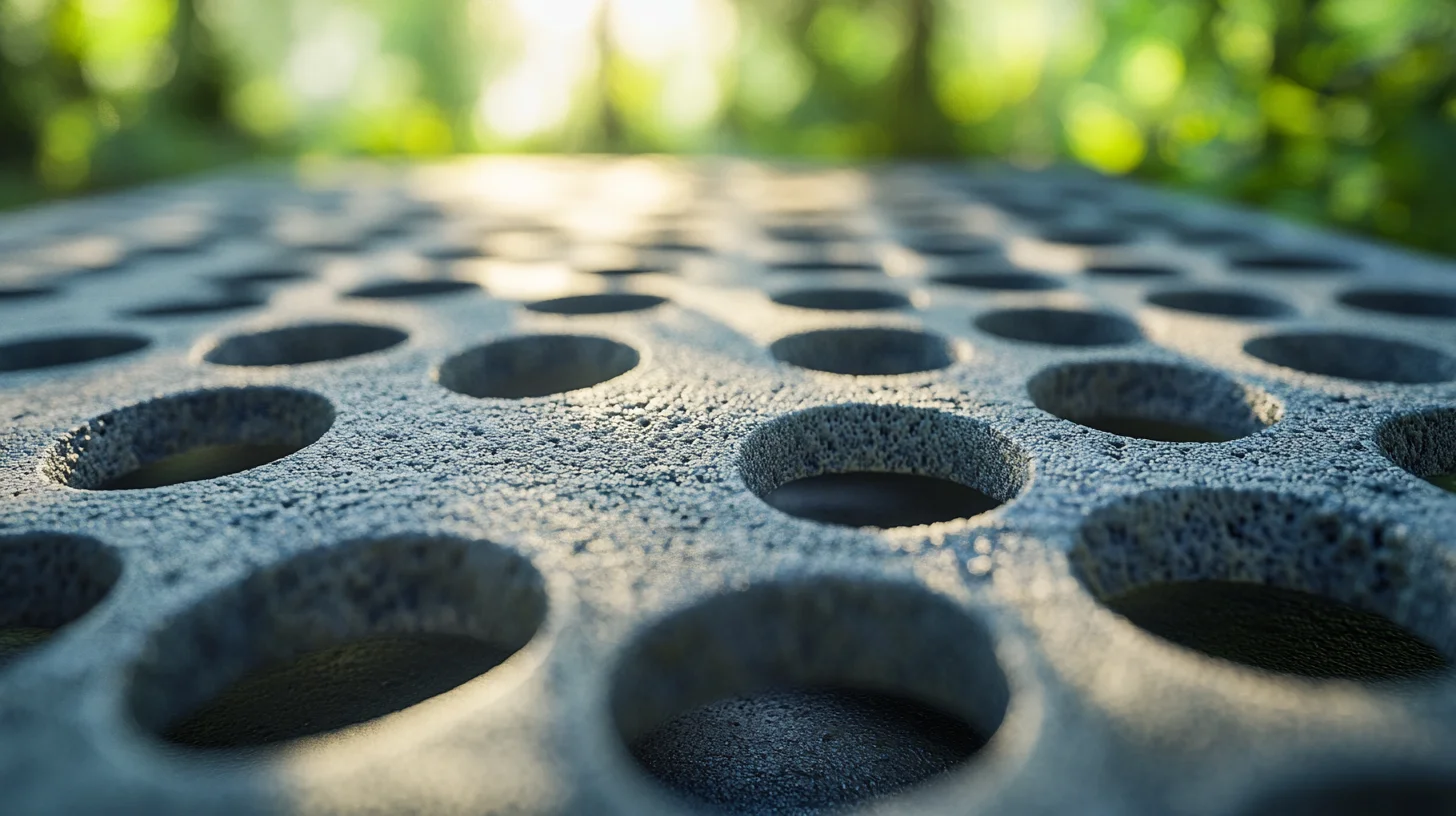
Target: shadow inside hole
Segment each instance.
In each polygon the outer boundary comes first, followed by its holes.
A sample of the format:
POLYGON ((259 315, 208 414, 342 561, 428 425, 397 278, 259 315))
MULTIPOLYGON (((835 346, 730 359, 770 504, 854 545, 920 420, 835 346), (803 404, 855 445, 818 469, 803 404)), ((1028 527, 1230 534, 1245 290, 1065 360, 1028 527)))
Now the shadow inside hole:
POLYGON ((419 281, 388 281, 361 286, 346 293, 346 297, 368 299, 405 299, 421 297, 430 297, 464 292, 478 289, 477 284, 466 281, 444 280, 423 280, 419 281))
POLYGON ((221 341, 203 355, 205 362, 221 365, 256 366, 298 365, 335 360, 383 351, 404 342, 409 337, 405 332, 388 326, 341 323, 316 323, 291 326, 229 337, 221 341))
POLYGON ((1456 360, 1442 352, 1413 343, 1371 336, 1328 332, 1279 334, 1255 337, 1244 344, 1245 353, 1269 363, 1305 373, 1358 381, 1412 384, 1443 382, 1456 378, 1456 360))
POLYGON ((974 325, 983 331, 1005 339, 1047 345, 1084 347, 1135 343, 1143 337, 1137 324, 1117 314, 1085 310, 1034 307, 1017 309, 1006 309, 985 313, 975 318, 974 325))
POLYGON ((398 712, 462 685, 502 663, 514 650, 504 649, 468 636, 430 633, 403 635, 380 635, 308 652, 294 659, 255 669, 213 698, 204 707, 164 730, 163 737, 168 742, 198 748, 253 748, 325 734, 398 712))
POLYGON ((904 243, 910 249, 918 254, 940 257, 956 257, 992 255, 1001 252, 1001 245, 993 239, 972 235, 956 233, 931 233, 904 238, 904 243))
POLYGON ((27 300, 56 295, 60 291, 56 288, 33 286, 0 286, 0 303, 27 300))
POLYGON ((1234 252, 1229 259, 1230 267, 1235 271, 1293 274, 1313 274, 1347 272, 1357 268, 1356 263, 1337 256, 1319 252, 1290 249, 1270 249, 1266 250, 1246 250, 1234 252))
POLYGON ((968 760, 987 740, 960 719, 910 699, 885 694, 837 688, 813 688, 766 692, 721 700, 681 715, 645 735, 629 746, 633 757, 657 779, 676 792, 734 813, 811 813, 837 811, 853 803, 887 795, 950 770, 968 760))
POLYGON ((22 371, 73 365, 124 355, 139 351, 150 345, 150 340, 142 336, 127 334, 101 334, 97 333, 37 338, 0 345, 0 372, 22 371))
POLYGON ((1456 473, 1443 473, 1425 476, 1424 479, 1431 484, 1449 492, 1456 492, 1456 473))
POLYGON ((1254 583, 1219 580, 1153 582, 1106 599, 1105 606, 1151 634, 1206 655, 1268 671, 1318 679, 1341 679, 1367 681, 1429 679, 1448 670, 1447 660, 1428 643, 1381 615, 1306 592, 1254 583))
POLYGON ((1174 277, 1180 274, 1176 268, 1168 266, 1145 264, 1106 264, 1090 266, 1084 270, 1086 274, 1095 278, 1114 279, 1132 279, 1165 278, 1174 277))
POLYGON ((0 537, 0 669, 12 665, 43 644, 58 632, 84 616, 105 599, 121 575, 122 564, 112 551, 94 539, 55 533, 33 533, 0 537))
POLYGON ((1137 232, 1131 228, 1112 225, 1066 225, 1050 227, 1039 232, 1041 239, 1050 243, 1078 246, 1106 246, 1132 243, 1137 237, 1137 232))
POLYGON ((290 282, 302 280, 312 277, 310 273, 300 269, 264 269, 223 275, 214 279, 219 285, 229 288, 243 288, 258 285, 265 285, 290 282))
POLYGON ((240 311, 261 306, 266 302, 263 298, 245 295, 238 295, 207 299, 171 301, 131 310, 127 314, 136 317, 165 317, 199 315, 240 311))
POLYGON ((787 336, 771 344, 770 353, 779 361, 807 369, 836 374, 858 376, 887 376, 917 373, 947 368, 956 361, 950 342, 938 335, 914 330, 882 328, 855 328, 851 329, 828 329, 787 336))
POLYGON ((1322 768, 1312 774, 1285 782, 1280 789, 1260 796, 1253 807, 1238 812, 1243 816, 1387 816, 1391 814, 1407 814, 1411 816, 1449 816, 1456 813, 1456 787, 1448 774, 1433 768, 1403 768, 1380 762, 1384 766, 1362 767, 1322 768))
POLYGON ((1087 417, 1080 417, 1075 420, 1080 425, 1124 437, 1174 443, 1215 443, 1229 441, 1240 436, 1222 433, 1192 424, 1122 415, 1095 415, 1087 417))
POLYGON ((569 296, 532 302, 524 305, 526 309, 534 312, 564 315, 587 315, 623 313, 647 310, 666 303, 667 299, 659 296, 634 293, 603 293, 569 296))
POLYGON ((49 628, 18 626, 0 627, 0 670, 5 667, 50 638, 56 630, 49 628))
POLYGON ((1004 271, 970 271, 942 273, 931 278, 932 283, 985 291, 1047 291, 1065 287, 1065 281, 1048 275, 1034 273, 1006 270, 1004 271))
POLYGON ((1362 289, 1345 292, 1338 297, 1339 302, 1346 306, 1364 311, 1402 316, 1448 318, 1456 317, 1456 295, 1447 292, 1382 289, 1362 289))
POLYGON ((869 472, 822 473, 788 482, 770 491, 762 497, 767 504, 790 515, 822 523, 842 526, 888 528, 914 526, 974 517, 999 507, 1003 502, 969 486, 947 479, 908 473, 869 472))
POLYGON ((1282 301, 1263 295, 1237 290, 1213 289, 1181 289, 1150 293, 1147 298, 1148 303, 1171 310, 1231 318, 1264 319, 1283 317, 1294 313, 1294 308, 1282 301))
POLYGON ((630 346, 602 337, 571 335, 533 335, 509 338, 461 352, 443 362, 437 372, 437 380, 445 388, 470 397, 516 399, 546 396, 588 388, 626 374, 638 365, 641 355, 630 346))
POLYGON ((285 457, 302 449, 303 445, 279 444, 218 444, 199 446, 144 465, 134 470, 102 483, 97 490, 124 490, 145 489, 216 478, 252 469, 285 457))
POLYGON ((786 291, 773 295, 772 300, 778 304, 797 308, 838 311, 894 310, 910 306, 910 300, 904 294, 890 290, 867 288, 817 288, 786 291))
POLYGON ((873 272, 878 273, 883 272, 882 267, 877 264, 858 262, 810 261, 790 261, 772 264, 770 270, 778 272, 805 273, 873 272))

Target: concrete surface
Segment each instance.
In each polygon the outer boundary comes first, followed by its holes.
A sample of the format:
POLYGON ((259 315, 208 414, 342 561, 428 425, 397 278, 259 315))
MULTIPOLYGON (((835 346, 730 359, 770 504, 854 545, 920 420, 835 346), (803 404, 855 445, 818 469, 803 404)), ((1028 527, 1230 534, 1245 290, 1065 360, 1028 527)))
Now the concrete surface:
POLYGON ((791 167, 725 160, 498 158, 413 168, 357 165, 222 175, 0 216, 0 797, 5 813, 642 813, 1191 814, 1456 813, 1456 690, 1444 664, 1456 651, 1456 497, 1441 487, 1456 470, 1456 272, 1452 265, 1223 207, 1084 175, 949 166, 791 167))

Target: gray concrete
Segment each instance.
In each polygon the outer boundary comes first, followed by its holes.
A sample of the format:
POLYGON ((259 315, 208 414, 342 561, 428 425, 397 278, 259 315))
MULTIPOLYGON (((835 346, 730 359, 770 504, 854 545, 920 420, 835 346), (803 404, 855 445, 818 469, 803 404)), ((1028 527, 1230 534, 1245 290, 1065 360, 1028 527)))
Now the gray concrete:
POLYGON ((700 809, 645 771, 628 747, 699 705, 719 705, 649 746, 655 763, 677 742, 712 767, 714 790, 739 790, 780 773, 761 732, 725 738, 721 723, 779 711, 808 797, 878 813, 1250 814, 1456 811, 1456 687, 1450 679, 1315 680, 1213 658, 1153 636, 1102 603, 1153 581, 1235 581, 1311 592, 1387 618, 1447 657, 1456 656, 1456 497, 1418 477, 1456 471, 1456 267, 1251 214, 1087 176, 912 166, 858 170, 639 160, 489 159, 409 171, 351 165, 297 179, 261 172, 161 186, 0 216, 0 624, 17 647, 0 670, 0 800, 6 813, 686 813, 700 809), (262 750, 189 749, 164 741, 250 670, 283 667, 247 717, 308 718, 309 695, 287 660, 363 641, 364 653, 330 652, 313 674, 386 686, 443 664, 478 678, 394 715, 262 750), (886 529, 826 525, 778 511, 762 498, 798 478, 865 470, 950 479, 1001 505, 973 518, 886 529), (844 724, 844 706, 781 715, 799 689, 873 690, 935 708, 990 741, 944 774, 946 738, 902 755, 892 726, 844 724), (1106 416, 1202 429, 1222 442, 1158 442, 1092 429, 1106 416), (238 473, 176 484, 176 454, 199 450, 238 473), (758 708, 735 697, 772 691, 758 708), (818 745, 844 733, 840 754, 818 745))

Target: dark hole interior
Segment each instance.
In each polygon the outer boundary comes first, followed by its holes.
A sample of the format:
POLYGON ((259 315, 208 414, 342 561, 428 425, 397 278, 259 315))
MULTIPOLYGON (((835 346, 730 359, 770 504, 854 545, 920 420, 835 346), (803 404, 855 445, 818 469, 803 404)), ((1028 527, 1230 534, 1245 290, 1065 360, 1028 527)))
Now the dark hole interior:
POLYGON ((852 262, 810 261, 779 262, 772 266, 773 271, 788 272, 823 273, 850 272, 881 272, 882 268, 878 264, 852 262))
POLYGON ((1077 417, 1074 421, 1081 425, 1124 437, 1166 442, 1183 442, 1212 443, 1228 441, 1238 437, 1194 425, 1177 422, 1122 415, 1097 415, 1089 417, 1077 417))
POLYGON ((435 296, 458 293, 478 289, 476 284, 466 281, 442 280, 394 281, 381 282, 360 287, 347 293, 349 297, 372 299, 403 299, 435 296))
POLYGON ((166 302, 136 309, 130 312, 131 315, 141 317, 166 317, 221 313, 242 310, 261 306, 264 302, 261 298, 246 296, 228 296, 210 299, 188 300, 166 302))
POLYGON ((875 472, 824 473, 792 481, 773 489, 762 499, 780 511, 817 522, 847 526, 888 528, 920 525, 973 517, 999 507, 1002 502, 974 488, 946 479, 914 474, 875 472))
POLYGON ((1106 606, 1152 634, 1203 654, 1260 669, 1309 678, 1369 681, 1423 679, 1442 673, 1449 667, 1445 658, 1427 643, 1381 615, 1369 612, 1314 594, 1253 583, 1209 580, 1152 583, 1107 599, 1106 606))
POLYGON ((3 668, 46 640, 56 631, 50 628, 23 626, 0 627, 0 668, 3 668))
POLYGON ((836 811, 894 792, 954 768, 980 749, 986 740, 961 720, 911 700, 878 693, 827 688, 768 692, 718 701, 684 714, 644 736, 631 746, 632 755, 656 778, 680 794, 734 814, 809 814, 836 811))
POLYGON ((1456 492, 1456 473, 1442 473, 1440 474, 1434 474, 1423 477, 1426 481, 1447 491, 1456 492))
POLYGON ((504 661, 512 652, 466 636, 435 634, 376 636, 310 652, 290 661, 263 667, 246 675, 198 710, 166 730, 163 737, 172 743, 201 748, 255 748, 334 731, 394 713, 446 692, 482 674, 504 661))
POLYGON ((128 490, 152 488, 181 483, 211 479, 251 469, 275 461, 300 450, 304 446, 287 444, 220 444, 199 446, 144 465, 139 468, 104 482, 99 488, 103 490, 128 490))

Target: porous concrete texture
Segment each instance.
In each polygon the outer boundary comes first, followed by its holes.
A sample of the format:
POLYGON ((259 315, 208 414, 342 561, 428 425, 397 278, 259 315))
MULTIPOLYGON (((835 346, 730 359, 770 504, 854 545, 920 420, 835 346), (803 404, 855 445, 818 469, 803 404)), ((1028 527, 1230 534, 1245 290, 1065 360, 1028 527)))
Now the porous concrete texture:
POLYGON ((1082 174, 957 165, 785 166, 735 160, 477 158, 427 167, 355 165, 229 174, 37 208, 0 217, 0 628, 0 808, 7 813, 473 813, 616 814, 843 810, 915 814, 1456 813, 1456 687, 1439 666, 1456 653, 1456 497, 1424 479, 1456 472, 1456 273, 1449 264, 1225 207, 1082 174), (929 483, 949 483, 976 499, 936 523, 884 528, 819 523, 824 491, 782 489, 836 483, 868 518, 929 483), (1244 657, 1225 655, 1139 617, 1129 591, 1170 592, 1176 612, 1206 612, 1226 602, 1244 657), (1294 590, 1344 604, 1345 618, 1310 630, 1294 590), (1302 654, 1354 649, 1343 669, 1301 669, 1302 654), (339 709, 340 690, 359 677, 378 696, 339 709), (1288 593, 1250 606, 1225 586, 1288 593), (263 672, 250 698, 233 701, 237 680, 263 672), (781 786, 802 799, 742 798, 781 786), (946 717, 896 743, 894 729, 946 717))

